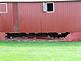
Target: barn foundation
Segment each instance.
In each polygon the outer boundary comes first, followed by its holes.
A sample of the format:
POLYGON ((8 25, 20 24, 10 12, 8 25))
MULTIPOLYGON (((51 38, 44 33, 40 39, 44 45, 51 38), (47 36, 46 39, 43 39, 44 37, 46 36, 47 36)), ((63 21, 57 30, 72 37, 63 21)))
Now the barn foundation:
POLYGON ((55 32, 53 33, 8 33, 0 32, 0 40, 42 40, 40 41, 44 40, 55 41, 71 41, 69 42, 74 41, 81 41, 81 32, 77 32, 71 33, 70 32, 60 33, 55 32))
POLYGON ((65 32, 61 33, 55 32, 52 32, 48 33, 4 33, 6 34, 5 39, 8 40, 6 39, 15 40, 60 40, 58 41, 63 40, 64 42, 65 37, 69 34, 71 33, 69 32, 65 32))

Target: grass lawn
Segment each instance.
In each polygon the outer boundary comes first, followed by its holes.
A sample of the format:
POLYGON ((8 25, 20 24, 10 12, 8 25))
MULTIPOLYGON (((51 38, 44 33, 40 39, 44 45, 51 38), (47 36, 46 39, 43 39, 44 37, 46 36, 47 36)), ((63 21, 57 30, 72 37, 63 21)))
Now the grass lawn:
POLYGON ((0 61, 81 61, 81 42, 50 42, 46 41, 48 42, 44 41, 40 41, 42 42, 38 41, 34 41, 20 42, 6 42, 8 41, 5 42, 1 41, 0 44, 0 61))

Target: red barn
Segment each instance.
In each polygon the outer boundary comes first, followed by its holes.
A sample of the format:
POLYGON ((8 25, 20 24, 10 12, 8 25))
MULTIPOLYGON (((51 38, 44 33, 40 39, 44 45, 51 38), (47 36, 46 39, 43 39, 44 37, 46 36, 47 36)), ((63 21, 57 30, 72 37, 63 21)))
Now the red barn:
POLYGON ((71 34, 75 33, 76 35, 78 31, 79 35, 81 35, 81 2, 57 2, 53 1, 55 2, 51 1, 53 2, 35 2, 31 3, 33 2, 23 3, 0 3, 0 32, 5 32, 3 33, 7 34, 7 38, 11 38, 21 36, 32 37, 30 36, 35 37, 41 36, 45 37, 43 36, 47 37, 49 36, 54 38, 57 37, 57 38, 61 37, 65 37, 64 35, 67 33, 66 38, 69 33, 71 34), (63 35, 62 35, 63 32, 65 34, 63 35), (56 34, 57 32, 57 36, 56 34))

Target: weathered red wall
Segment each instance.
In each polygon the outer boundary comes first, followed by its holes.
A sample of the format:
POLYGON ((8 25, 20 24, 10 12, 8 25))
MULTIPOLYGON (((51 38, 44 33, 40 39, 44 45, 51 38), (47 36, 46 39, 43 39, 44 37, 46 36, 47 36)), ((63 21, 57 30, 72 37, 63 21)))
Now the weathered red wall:
MULTIPOLYGON (((13 7, 11 3, 8 3, 7 5, 8 9, 8 13, 0 13, 0 32, 13 32, 14 31, 13 28, 14 28, 13 24, 14 26, 13 21, 13 7)), ((2 7, 3 7, 3 6, 2 5, 2 7)))
POLYGON ((81 2, 55 2, 55 12, 53 13, 44 13, 43 10, 42 3, 20 3, 18 4, 19 16, 19 31, 22 32, 66 32, 67 31, 72 32, 81 31, 81 2))
POLYGON ((4 14, 0 14, 0 32, 32 32, 30 33, 35 32, 67 32, 65 31, 72 32, 77 32, 81 31, 81 2, 57 2, 53 3, 55 4, 55 12, 53 13, 47 13, 43 12, 43 8, 42 5, 44 3, 17 3, 19 4, 13 3, 8 3, 8 13, 4 14))

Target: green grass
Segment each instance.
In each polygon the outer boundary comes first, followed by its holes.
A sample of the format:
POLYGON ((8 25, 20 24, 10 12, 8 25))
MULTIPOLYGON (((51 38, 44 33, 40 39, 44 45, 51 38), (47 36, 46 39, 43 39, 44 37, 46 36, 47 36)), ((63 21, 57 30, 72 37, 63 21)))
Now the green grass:
POLYGON ((0 61, 81 61, 81 42, 55 42, 41 41, 43 42, 39 41, 34 41, 20 42, 6 42, 8 41, 5 42, 1 41, 0 44, 0 61))

